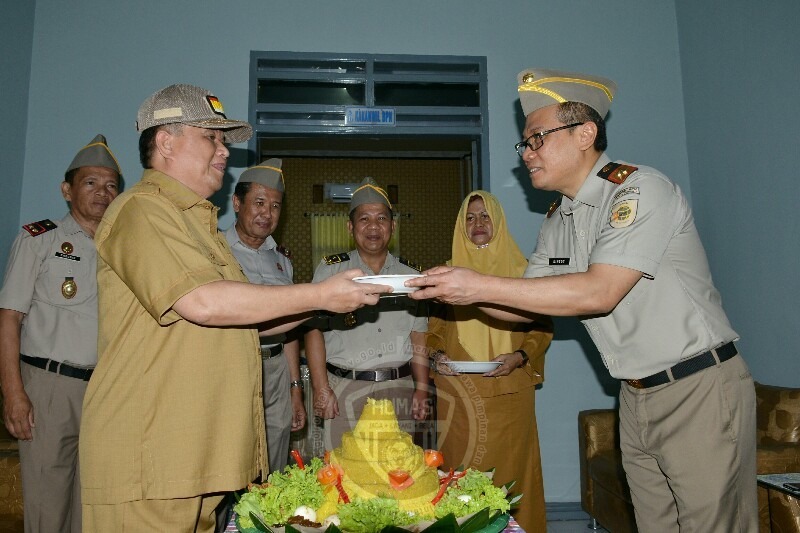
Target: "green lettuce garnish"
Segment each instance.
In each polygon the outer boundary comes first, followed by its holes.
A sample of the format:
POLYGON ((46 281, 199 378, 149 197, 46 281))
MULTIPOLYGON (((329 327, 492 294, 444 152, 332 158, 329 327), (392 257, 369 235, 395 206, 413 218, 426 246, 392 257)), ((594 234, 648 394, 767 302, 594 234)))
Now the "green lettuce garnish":
POLYGON ((351 503, 338 505, 338 515, 341 523, 340 529, 355 533, 375 533, 388 526, 402 526, 416 523, 420 518, 412 512, 401 510, 396 499, 391 498, 377 497, 369 499, 356 498, 351 503))
POLYGON ((252 486, 249 491, 242 495, 238 503, 233 507, 238 516, 242 528, 253 528, 254 524, 250 516, 251 511, 266 524, 274 525, 283 524, 292 516, 296 508, 303 505, 316 509, 322 505, 324 498, 322 487, 318 482, 316 476, 317 471, 325 465, 320 458, 315 457, 302 469, 294 465, 287 466, 283 473, 277 472, 270 473, 266 486, 256 485, 252 486))
POLYGON ((510 505, 506 498, 506 493, 500 488, 493 485, 491 480, 483 473, 474 469, 468 469, 464 477, 458 480, 456 484, 448 488, 441 500, 435 506, 435 517, 441 518, 451 513, 457 517, 465 516, 479 511, 487 507, 492 514, 496 511, 505 512, 510 509, 510 505))

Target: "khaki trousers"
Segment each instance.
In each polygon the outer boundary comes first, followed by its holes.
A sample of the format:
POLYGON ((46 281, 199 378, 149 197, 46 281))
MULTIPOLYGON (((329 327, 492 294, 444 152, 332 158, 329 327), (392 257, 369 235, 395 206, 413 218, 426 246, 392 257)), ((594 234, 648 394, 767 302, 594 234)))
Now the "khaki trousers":
POLYGON ((737 356, 725 362, 674 382, 647 389, 636 389, 623 382, 620 393, 620 437, 624 468, 630 487, 639 533, 691 532, 696 533, 755 533, 758 529, 756 463, 756 404, 753 380, 743 358, 737 356))
POLYGON ((19 440, 19 448, 23 491, 25 532, 64 532, 81 533, 80 471, 78 461, 78 441, 83 399, 88 382, 79 379, 62 376, 21 362, 21 374, 26 393, 32 402, 35 427, 32 431, 33 439, 29 441, 19 440))
POLYGON ((282 471, 288 463, 292 417, 293 416, 290 392, 290 378, 287 359, 282 353, 278 355, 262 361, 263 376, 262 385, 263 400, 265 413, 267 445, 270 472, 282 471))
POLYGON ((106 533, 110 532, 121 533, 214 533, 216 525, 216 508, 223 498, 224 494, 210 494, 190 498, 166 500, 142 500, 110 505, 83 505, 84 533, 106 533))

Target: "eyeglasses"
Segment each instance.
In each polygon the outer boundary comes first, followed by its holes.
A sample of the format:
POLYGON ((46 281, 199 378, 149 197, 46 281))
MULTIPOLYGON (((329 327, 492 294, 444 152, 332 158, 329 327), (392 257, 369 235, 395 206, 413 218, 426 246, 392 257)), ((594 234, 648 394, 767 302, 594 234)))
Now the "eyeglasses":
POLYGON ((543 145, 544 137, 549 134, 557 131, 575 127, 584 123, 573 123, 567 125, 539 132, 533 134, 525 140, 520 142, 515 145, 515 149, 521 158, 527 148, 533 151, 538 150, 543 145))

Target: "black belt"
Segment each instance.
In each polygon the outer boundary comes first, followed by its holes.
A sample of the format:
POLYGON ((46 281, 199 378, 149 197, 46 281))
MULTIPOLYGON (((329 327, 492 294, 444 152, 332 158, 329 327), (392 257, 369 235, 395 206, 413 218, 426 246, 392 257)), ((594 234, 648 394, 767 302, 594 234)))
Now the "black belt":
POLYGON ((639 379, 631 379, 625 380, 628 384, 635 388, 640 389, 648 388, 667 383, 671 381, 680 379, 717 364, 717 360, 721 363, 730 359, 737 355, 738 352, 733 342, 731 342, 714 349, 700 354, 677 364, 669 369, 672 375, 672 380, 670 377, 667 370, 639 379))
POLYGON ((57 374, 88 381, 93 373, 94 368, 77 367, 66 363, 49 359, 28 356, 20 353, 20 360, 25 363, 57 374))
POLYGON ((283 350, 283 344, 279 344, 274 346, 260 346, 262 360, 270 358, 281 354, 283 350))
POLYGON ((329 363, 326 363, 327 370, 336 376, 349 379, 379 382, 393 380, 406 377, 411 375, 411 368, 409 362, 396 368, 361 371, 341 368, 329 363))

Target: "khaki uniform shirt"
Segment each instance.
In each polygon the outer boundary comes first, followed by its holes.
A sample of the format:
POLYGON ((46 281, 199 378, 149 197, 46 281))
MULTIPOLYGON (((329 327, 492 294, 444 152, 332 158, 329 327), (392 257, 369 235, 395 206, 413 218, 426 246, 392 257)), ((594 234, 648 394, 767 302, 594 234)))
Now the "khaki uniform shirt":
POLYGON ((261 393, 261 361, 256 329, 238 327, 203 327, 186 321, 171 308, 177 300, 199 286, 219 280, 247 281, 217 226, 217 208, 171 177, 152 170, 146 170, 140 182, 113 201, 97 230, 99 305, 99 360, 85 397, 80 447, 82 494, 84 504, 109 504, 146 499, 174 499, 242 488, 266 470, 265 427, 261 393))
MULTIPOLYGON (((363 307, 351 313, 332 315, 328 328, 323 328, 327 362, 345 369, 366 370, 381 368, 395 368, 410 361, 413 354, 410 332, 427 332, 427 306, 423 303, 404 296, 391 297, 381 297, 377 305, 363 307)), ((372 271, 359 257, 357 250, 348 253, 349 259, 329 265, 324 259, 315 271, 313 282, 320 282, 341 271, 358 268, 367 273, 372 271)), ((378 275, 398 274, 406 275, 420 272, 402 263, 388 252, 386 262, 378 275)))
POLYGON ((57 223, 57 228, 33 236, 24 230, 17 236, 11 250, 3 287, 0 291, 0 308, 17 311, 26 315, 22 321, 20 352, 26 355, 66 362, 78 366, 95 366, 97 359, 97 309, 96 250, 92 238, 84 232, 71 215, 67 215, 57 223), (69 299, 62 290, 71 279, 77 290, 69 299))
POLYGON ((587 271, 590 264, 609 264, 637 270, 645 274, 610 314, 582 320, 602 356, 604 363, 613 377, 623 379, 642 378, 670 367, 683 360, 738 338, 731 326, 722 307, 720 295, 713 284, 705 252, 696 229, 690 207, 679 187, 655 169, 641 166, 619 185, 598 176, 598 172, 611 160, 603 153, 573 201, 563 196, 561 204, 543 223, 535 252, 531 255, 525 277, 537 277, 587 271))

